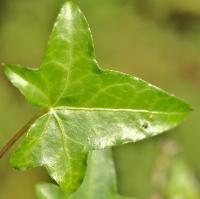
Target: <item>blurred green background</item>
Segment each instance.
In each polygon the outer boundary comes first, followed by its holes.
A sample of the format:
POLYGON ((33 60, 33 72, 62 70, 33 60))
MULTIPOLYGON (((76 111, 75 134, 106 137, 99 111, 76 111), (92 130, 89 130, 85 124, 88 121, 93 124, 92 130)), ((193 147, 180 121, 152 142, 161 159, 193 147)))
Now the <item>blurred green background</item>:
MULTIPOLYGON (((200 106, 200 0, 194 0, 124 0, 77 0, 88 20, 92 29, 96 50, 97 58, 101 66, 125 72, 142 78, 186 100, 192 104, 194 111, 183 124, 174 130, 157 137, 135 144, 131 144, 114 149, 116 165, 118 176, 118 185, 120 193, 129 196, 136 196, 141 199, 149 199, 154 192, 155 187, 151 177, 155 171, 160 142, 167 139, 173 140, 179 145, 181 158, 188 166, 196 179, 200 179, 200 134, 199 130, 200 106)), ((47 44, 48 37, 57 14, 64 0, 0 0, 0 63, 18 63, 27 66, 39 66, 47 44)), ((6 80, 1 66, 0 75, 0 147, 20 128, 28 121, 37 109, 26 102, 23 96, 6 80)), ((45 171, 39 168, 26 172, 19 172, 9 167, 9 157, 13 149, 0 161, 0 199, 35 199, 34 187, 36 182, 49 180, 45 171)), ((163 161, 157 164, 163 165, 163 161)), ((156 199, 160 197, 151 197, 156 199)))

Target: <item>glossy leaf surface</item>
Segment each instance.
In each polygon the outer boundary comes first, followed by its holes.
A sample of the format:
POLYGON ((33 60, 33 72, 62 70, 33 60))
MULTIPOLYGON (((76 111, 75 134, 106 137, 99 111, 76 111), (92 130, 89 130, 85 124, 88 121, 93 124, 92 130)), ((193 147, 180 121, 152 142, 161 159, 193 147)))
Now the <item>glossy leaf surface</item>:
POLYGON ((25 170, 33 167, 42 166, 46 167, 52 178, 68 193, 74 192, 78 188, 81 183, 85 173, 87 155, 90 150, 101 149, 144 139, 148 137, 156 135, 172 128, 180 123, 191 109, 185 102, 146 82, 138 78, 118 72, 102 69, 98 66, 95 56, 91 33, 87 21, 75 3, 67 2, 64 5, 59 15, 52 32, 44 59, 39 69, 32 69, 23 67, 16 65, 5 65, 5 72, 12 83, 18 88, 28 101, 41 107, 47 109, 46 113, 37 119, 31 126, 25 138, 12 158, 11 163, 13 167, 25 170))
POLYGON ((88 160, 88 168, 86 176, 83 183, 78 191, 73 194, 72 195, 67 197, 61 190, 58 186, 51 184, 44 183, 37 186, 37 194, 39 199, 95 199, 130 199, 132 198, 123 197, 118 195, 117 193, 117 189, 116 176, 112 154, 111 150, 103 150, 99 151, 94 151, 90 153, 88 160))

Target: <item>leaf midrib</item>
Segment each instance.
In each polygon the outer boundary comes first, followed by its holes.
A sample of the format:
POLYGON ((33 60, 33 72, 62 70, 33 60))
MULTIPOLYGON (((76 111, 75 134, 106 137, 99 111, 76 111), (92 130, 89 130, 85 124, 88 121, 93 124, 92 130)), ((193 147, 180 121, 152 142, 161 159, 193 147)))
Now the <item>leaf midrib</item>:
POLYGON ((65 78, 65 85, 62 90, 60 94, 57 98, 54 103, 55 106, 63 96, 63 95, 67 89, 68 87, 69 82, 71 74, 71 69, 73 62, 72 56, 73 58, 74 45, 71 44, 75 43, 72 41, 74 41, 73 32, 73 25, 71 20, 70 24, 67 25, 69 26, 68 29, 70 29, 70 34, 68 36, 68 40, 70 41, 68 57, 68 71, 67 78, 65 78))
MULTIPOLYGON (((66 156, 64 157, 69 159, 65 161, 67 161, 71 159, 70 155, 69 154, 66 146, 64 141, 65 137, 64 133, 65 135, 63 127, 59 120, 58 115, 57 117, 56 113, 54 113, 52 114, 55 121, 58 127, 61 137, 61 139, 65 155, 66 156)), ((71 166, 70 167, 71 169, 71 166)))
POLYGON ((159 114, 169 114, 171 115, 184 114, 189 111, 155 111, 151 110, 137 109, 128 109, 118 108, 120 109, 116 108, 95 108, 79 107, 72 107, 62 106, 59 106, 55 107, 49 108, 49 112, 57 110, 64 110, 81 111, 92 111, 90 112, 94 111, 105 112, 103 111, 108 112, 106 111, 113 112, 134 112, 142 113, 159 114))

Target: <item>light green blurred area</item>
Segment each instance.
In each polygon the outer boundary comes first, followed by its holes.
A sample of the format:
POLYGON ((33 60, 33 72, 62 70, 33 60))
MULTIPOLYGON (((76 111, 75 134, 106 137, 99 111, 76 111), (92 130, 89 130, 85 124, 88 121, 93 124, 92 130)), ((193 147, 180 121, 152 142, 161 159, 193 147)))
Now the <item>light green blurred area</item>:
MULTIPOLYGON (((192 104, 194 111, 182 125, 174 130, 158 137, 135 144, 131 144, 115 149, 115 157, 118 176, 118 185, 120 193, 130 196, 136 196, 141 199, 148 199, 153 191, 152 178, 152 173, 155 168, 155 163, 157 156, 157 145, 159 141, 168 138, 176 140, 181 147, 181 155, 190 167, 196 178, 200 179, 200 135, 199 130, 200 104, 200 0, 167 0, 77 0, 89 22, 93 33, 97 57, 102 67, 110 68, 132 74, 142 78, 186 100, 192 104)), ((21 64, 27 66, 38 67, 41 61, 54 20, 64 0, 1 0, 0 5, 0 62, 21 64)), ((0 75, 0 147, 12 135, 27 122, 38 108, 28 104, 16 89, 6 80, 1 66, 0 75)), ((48 180, 46 173, 43 169, 35 169, 24 173, 10 169, 8 161, 11 151, 0 161, 0 199, 35 199, 34 187, 36 182, 48 180)))

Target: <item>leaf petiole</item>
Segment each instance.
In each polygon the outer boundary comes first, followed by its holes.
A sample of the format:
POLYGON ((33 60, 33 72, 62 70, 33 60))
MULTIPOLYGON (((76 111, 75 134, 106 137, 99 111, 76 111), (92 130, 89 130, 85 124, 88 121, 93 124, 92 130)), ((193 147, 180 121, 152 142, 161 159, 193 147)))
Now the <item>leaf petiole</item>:
POLYGON ((37 118, 41 116, 49 110, 44 109, 46 110, 40 111, 40 112, 35 114, 21 129, 17 131, 17 134, 16 132, 12 138, 10 138, 10 139, 0 150, 0 160, 10 148, 25 134, 29 128, 35 121, 37 118))

